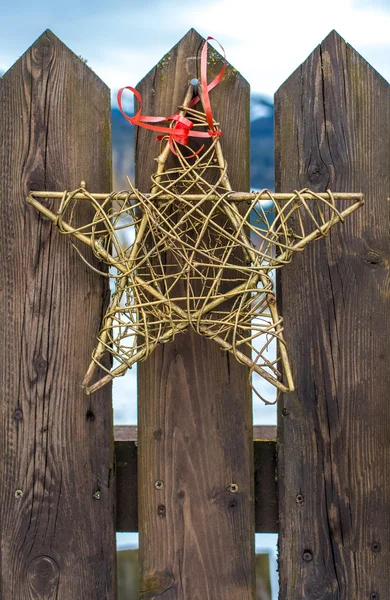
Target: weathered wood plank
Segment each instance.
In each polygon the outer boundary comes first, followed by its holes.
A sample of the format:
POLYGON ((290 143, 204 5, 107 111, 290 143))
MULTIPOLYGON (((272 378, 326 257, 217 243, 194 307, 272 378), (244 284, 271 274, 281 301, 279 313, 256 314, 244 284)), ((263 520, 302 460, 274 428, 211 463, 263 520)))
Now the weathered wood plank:
POLYGON ((115 447, 116 469, 116 530, 119 532, 138 532, 138 493, 137 442, 119 441, 115 441, 115 447))
MULTIPOLYGON (((118 425, 114 427, 114 438, 116 442, 138 441, 138 427, 135 425, 118 425)), ((276 426, 268 425, 254 425, 253 430, 253 439, 256 441, 276 441, 277 430, 276 426)))
MULTIPOLYGON (((248 600, 254 598, 254 502, 253 479, 252 410, 246 369, 211 341, 189 332, 158 348, 146 362, 139 365, 138 373, 139 417, 139 458, 138 473, 141 587, 144 597, 168 600, 228 598, 232 600, 248 600), (239 492, 233 495, 228 489, 231 483, 239 484, 239 492), (156 480, 164 481, 163 489, 155 489, 156 480)), ((223 151, 228 162, 231 182, 235 190, 247 190, 249 185, 249 84, 230 67, 223 82, 210 93, 215 116, 223 129, 223 151)), ((204 40, 192 29, 137 86, 144 100, 144 114, 172 115, 182 103, 190 80, 199 76, 200 51, 204 40)), ((150 176, 155 170, 158 147, 149 131, 136 129, 136 186, 143 191, 150 191, 150 176)), ((214 62, 210 61, 210 78, 222 67, 221 57, 213 51, 214 62)))
MULTIPOLYGON (((84 179, 91 188, 106 192, 110 190, 111 172, 110 93, 97 76, 50 32, 46 31, 3 77, 0 88, 0 228, 2 233, 0 287, 1 385, 0 458, 1 562, 0 581, 1 597, 9 599, 98 600, 115 598, 115 542, 113 454, 111 393, 109 386, 88 399, 79 384, 90 359, 108 290, 107 283, 82 262, 67 240, 25 202, 29 189, 73 189, 84 179), (96 491, 100 491, 100 499, 93 498, 96 491)), ((86 221, 87 215, 81 210, 76 220, 86 221)))
POLYGON ((138 442, 138 427, 135 425, 118 425, 114 427, 114 438, 115 442, 138 442))
MULTIPOLYGON (((255 466, 254 475, 255 503, 255 529, 257 533, 278 533, 278 516, 276 470, 276 441, 254 441, 254 462, 255 466)), ((118 532, 138 532, 138 496, 137 473, 137 441, 121 440, 115 442, 117 485, 117 496, 116 527, 118 532)))
POLYGON ((390 352, 389 249, 390 102, 389 86, 356 51, 333 31, 276 93, 276 191, 307 187, 317 190, 362 191, 367 203, 343 225, 333 229, 326 240, 311 246, 280 273, 278 288, 297 391, 285 397, 279 408, 279 442, 278 469, 280 513, 280 597, 284 600, 303 598, 349 599, 353 598, 382 599, 389 596, 390 500, 389 466, 390 414, 388 407, 390 373, 387 362, 390 352))

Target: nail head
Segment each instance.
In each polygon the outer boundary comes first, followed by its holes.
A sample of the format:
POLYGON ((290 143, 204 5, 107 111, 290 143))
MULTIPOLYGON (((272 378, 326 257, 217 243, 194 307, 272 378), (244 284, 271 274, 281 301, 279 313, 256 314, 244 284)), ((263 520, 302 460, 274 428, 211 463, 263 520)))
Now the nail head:
POLYGON ((22 490, 19 489, 15 491, 15 497, 16 499, 20 499, 22 498, 24 494, 22 490))
POLYGON ((23 414, 22 410, 18 408, 14 412, 14 419, 18 421, 23 419, 23 414))
POLYGON ((233 483, 229 486, 229 491, 232 493, 237 493, 239 490, 239 486, 237 484, 233 483))
POLYGON ((158 490, 160 490, 164 488, 164 482, 161 480, 156 480, 155 484, 155 488, 158 490))

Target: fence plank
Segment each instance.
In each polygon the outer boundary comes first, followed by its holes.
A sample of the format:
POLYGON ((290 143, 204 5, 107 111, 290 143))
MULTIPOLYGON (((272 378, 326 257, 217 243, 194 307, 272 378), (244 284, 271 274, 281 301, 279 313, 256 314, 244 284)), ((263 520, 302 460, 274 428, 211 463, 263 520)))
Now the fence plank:
MULTIPOLYGON (((189 598, 243 600, 254 597, 254 516, 252 410, 246 369, 210 341, 190 332, 176 337, 174 342, 158 348, 146 362, 139 365, 138 374, 139 422, 139 510, 141 589, 145 598, 185 599, 189 598), (227 490, 232 481, 239 484, 239 492, 233 496, 227 490), (155 490, 155 480, 164 480, 164 490, 155 490)), ((236 190, 247 190, 249 183, 249 87, 245 80, 229 66, 225 79, 211 94, 214 113, 223 130, 223 151, 228 162, 231 182, 236 190)), ((144 102, 144 114, 166 115, 174 113, 182 102, 190 80, 199 76, 199 60, 203 39, 192 29, 159 63, 142 81, 138 87, 144 102)), ((150 176, 155 170, 158 145, 147 131, 138 128, 136 132, 136 185, 145 192, 150 190, 150 176)), ((213 58, 210 62, 210 80, 222 66, 221 57, 213 51, 213 58)))
POLYGON ((373 600, 387 598, 389 588, 390 506, 389 459, 390 417, 388 406, 390 375, 387 363, 390 349, 388 277, 389 251, 388 206, 390 162, 390 86, 337 33, 332 32, 276 93, 276 186, 278 191, 308 186, 316 190, 363 191, 367 204, 343 225, 333 229, 327 239, 311 246, 280 273, 278 290, 284 313, 286 337, 289 345, 297 391, 286 396, 279 410, 279 441, 278 470, 280 513, 280 597, 286 600, 301 598, 365 598, 373 600))
MULTIPOLYGON (((50 32, 46 31, 3 77, 0 88, 0 228, 2 236, 0 285, 1 331, 1 444, 0 449, 1 565, 0 582, 1 596, 8 599, 115 600, 115 541, 113 453, 111 393, 109 386, 89 399, 79 387, 94 344, 108 290, 106 282, 81 261, 67 240, 24 201, 29 189, 73 189, 84 179, 92 190, 109 191, 111 178, 110 94, 107 88, 92 71, 50 32), (92 496, 98 489, 101 495, 100 501, 92 496)), ((85 222, 88 215, 81 210, 76 219, 85 222)))

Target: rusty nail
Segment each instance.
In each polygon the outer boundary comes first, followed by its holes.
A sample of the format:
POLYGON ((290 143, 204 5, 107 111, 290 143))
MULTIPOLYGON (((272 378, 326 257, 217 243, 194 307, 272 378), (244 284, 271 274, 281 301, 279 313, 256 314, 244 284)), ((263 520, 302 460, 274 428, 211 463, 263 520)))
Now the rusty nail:
POLYGON ((99 500, 101 499, 101 491, 98 490, 94 492, 93 497, 94 499, 99 500))
POLYGON ((233 483, 229 486, 229 491, 232 493, 237 493, 239 489, 239 486, 237 484, 233 483))
POLYGON ((164 488, 164 482, 161 480, 157 480, 155 483, 155 488, 158 490, 160 490, 164 488))
POLYGON ((22 490, 19 489, 15 491, 15 497, 16 499, 20 499, 22 498, 24 494, 22 490))

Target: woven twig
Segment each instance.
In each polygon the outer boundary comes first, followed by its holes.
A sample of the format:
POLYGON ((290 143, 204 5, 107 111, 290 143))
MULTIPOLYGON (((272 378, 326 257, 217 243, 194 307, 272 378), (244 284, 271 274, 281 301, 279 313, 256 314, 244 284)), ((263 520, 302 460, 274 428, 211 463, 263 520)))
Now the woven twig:
MULTIPOLYGON (((36 199, 44 194, 31 193, 27 200, 56 223, 61 232, 89 245, 97 258, 112 267, 109 276, 115 279, 115 288, 99 334, 99 340, 83 383, 89 394, 117 376, 123 375, 136 361, 145 360, 159 344, 168 342, 190 327, 200 334, 212 339, 237 359, 281 391, 293 390, 293 381, 283 334, 283 325, 276 306, 272 271, 290 262, 294 252, 302 251, 310 241, 326 236, 330 228, 363 204, 362 195, 344 195, 341 201, 329 190, 321 195, 306 189, 279 196, 267 190, 243 196, 245 200, 231 190, 219 138, 215 136, 199 156, 185 158, 194 151, 174 143, 177 156, 176 166, 167 169, 165 165, 170 152, 167 144, 157 159, 158 169, 152 180, 151 193, 143 194, 129 183, 130 190, 104 196, 91 194, 84 187, 63 194, 57 214, 52 213, 36 199), (94 210, 93 221, 80 227, 72 227, 72 218, 79 202, 88 202, 94 210), (101 360, 107 352, 120 363, 109 372, 101 360), (106 370, 106 376, 92 384, 97 365, 106 370), (132 241, 124 245, 122 232, 130 228, 134 233, 132 241), (278 351, 273 359, 269 350, 276 339, 278 351)), ((192 93, 191 87, 180 110, 199 128, 204 129, 208 126, 204 112, 186 108, 192 93)))

